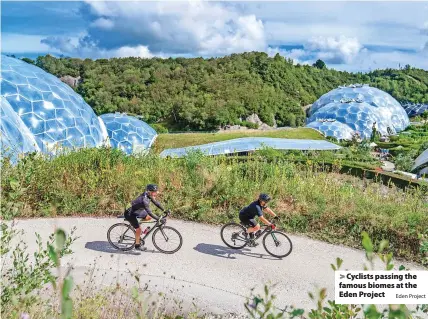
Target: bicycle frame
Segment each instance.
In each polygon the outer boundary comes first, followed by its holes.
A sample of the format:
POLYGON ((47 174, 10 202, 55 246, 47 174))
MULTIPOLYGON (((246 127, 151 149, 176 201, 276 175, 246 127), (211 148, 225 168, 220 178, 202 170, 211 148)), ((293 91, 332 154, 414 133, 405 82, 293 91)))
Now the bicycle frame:
MULTIPOLYGON (((140 235, 140 240, 144 240, 157 228, 162 228, 166 223, 166 222, 162 224, 161 225, 160 220, 169 216, 169 214, 167 213, 160 218, 156 222, 154 226, 150 228, 150 229, 142 238, 140 235)), ((128 231, 129 231, 129 227, 123 234, 121 239, 123 239, 128 231)), ((162 234, 167 240, 166 236, 162 230, 161 231, 162 234)), ((141 226, 141 224, 146 224, 144 223, 140 223, 140 228, 141 226)), ((143 235, 143 234, 144 233, 140 234, 143 235)))

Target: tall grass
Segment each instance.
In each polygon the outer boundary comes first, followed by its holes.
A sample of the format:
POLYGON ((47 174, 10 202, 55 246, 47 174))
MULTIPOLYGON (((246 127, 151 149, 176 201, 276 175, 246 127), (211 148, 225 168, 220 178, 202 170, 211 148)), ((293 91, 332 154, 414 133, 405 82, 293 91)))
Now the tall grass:
POLYGON ((296 164, 285 161, 250 160, 244 161, 224 157, 209 158, 195 152, 182 160, 166 160, 152 154, 144 157, 126 156, 118 150, 103 148, 99 149, 84 149, 59 156, 49 161, 37 156, 25 158, 15 167, 2 163, 2 204, 12 200, 21 203, 19 217, 62 216, 80 215, 84 216, 119 215, 136 195, 142 192, 147 183, 158 183, 161 189, 160 199, 173 211, 176 218, 201 222, 224 223, 237 218, 238 211, 254 199, 261 191, 270 193, 274 199, 271 207, 282 216, 281 226, 290 232, 300 233, 328 241, 358 247, 361 232, 366 231, 375 242, 386 238, 394 255, 420 261, 421 234, 428 234, 428 207, 423 189, 404 192, 375 183, 368 183, 352 177, 321 171, 314 163, 296 164), (17 187, 25 190, 17 193, 17 187))

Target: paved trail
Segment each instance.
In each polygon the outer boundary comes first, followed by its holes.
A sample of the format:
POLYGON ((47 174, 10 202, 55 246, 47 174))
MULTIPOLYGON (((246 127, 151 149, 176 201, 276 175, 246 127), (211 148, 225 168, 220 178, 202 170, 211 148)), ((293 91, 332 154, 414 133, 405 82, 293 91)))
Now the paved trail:
MULTIPOLYGON (((95 266, 96 274, 94 280, 97 286, 108 286, 118 282, 131 284, 135 283, 128 271, 139 271, 143 282, 151 292, 164 292, 183 300, 185 308, 193 303, 197 304, 200 311, 220 314, 245 312, 243 305, 252 288, 262 289, 264 284, 270 282, 277 284, 272 292, 277 295, 277 306, 293 305, 307 309, 314 306, 307 293, 318 287, 326 287, 329 298, 334 299, 334 274, 330 265, 338 256, 345 260, 342 269, 357 270, 363 269, 364 255, 362 251, 313 240, 300 236, 290 236, 293 242, 293 252, 286 258, 279 260, 268 255, 261 245, 255 248, 246 248, 240 251, 229 249, 222 242, 220 236, 220 227, 216 227, 175 220, 169 220, 168 224, 178 229, 183 236, 184 243, 180 251, 172 255, 161 254, 155 250, 151 242, 147 243, 148 251, 140 253, 134 252, 120 252, 112 248, 107 241, 106 232, 111 225, 122 220, 114 218, 61 218, 51 219, 19 220, 16 227, 25 230, 23 239, 33 251, 36 246, 34 232, 39 232, 45 239, 57 226, 67 231, 76 225, 79 238, 72 247, 74 254, 66 257, 64 261, 74 266, 73 275, 78 283, 88 279, 87 271, 95 266)), ((414 270, 424 270, 419 266, 409 263, 405 265, 414 270)), ((381 271, 383 265, 379 263, 375 266, 381 271)), ((396 262, 397 266, 404 263, 396 262)))

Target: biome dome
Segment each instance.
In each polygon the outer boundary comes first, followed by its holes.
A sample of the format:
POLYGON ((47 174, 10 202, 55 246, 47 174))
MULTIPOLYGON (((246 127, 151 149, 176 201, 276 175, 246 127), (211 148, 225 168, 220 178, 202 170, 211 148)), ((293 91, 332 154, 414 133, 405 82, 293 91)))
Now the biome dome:
POLYGON ((121 113, 109 113, 99 116, 105 124, 112 147, 118 148, 128 154, 130 154, 143 151, 151 147, 152 144, 157 136, 156 131, 150 126, 144 122, 134 117, 121 113))
MULTIPOLYGON (((387 93, 375 88, 365 85, 342 86, 327 93, 320 97, 311 107, 307 122, 309 126, 317 129, 327 136, 335 137, 342 134, 336 133, 337 125, 332 131, 330 128, 313 122, 337 121, 349 127, 354 132, 351 134, 357 133, 363 138, 370 138, 372 134, 372 129, 374 122, 378 132, 383 135, 392 135, 403 130, 410 124, 408 116, 403 107, 391 96, 387 93)), ((349 128, 341 136, 349 136, 349 128)))
POLYGON ((10 158, 15 164, 19 154, 37 151, 50 154, 55 154, 55 146, 68 148, 95 147, 106 145, 119 148, 129 154, 137 150, 149 149, 157 135, 156 131, 147 124, 131 116, 117 113, 97 117, 93 110, 83 99, 67 85, 54 76, 33 65, 29 64, 17 59, 1 55, 1 116, 0 120, 2 156, 10 158), (107 127, 102 119, 106 119, 107 127))
POLYGON ((0 100, 1 105, 0 110, 0 123, 1 145, 2 155, 10 158, 13 163, 17 163, 18 154, 30 153, 35 151, 39 151, 39 148, 32 134, 12 108, 7 100, 2 96, 0 100))
MULTIPOLYGON (((5 99, 31 133, 39 149, 46 153, 53 152, 53 146, 78 147, 94 147, 102 145, 107 137, 103 133, 102 124, 92 109, 83 99, 67 85, 54 76, 35 66, 14 58, 1 55, 1 98, 5 99)), ((10 140, 14 139, 10 136, 6 136, 10 140)))

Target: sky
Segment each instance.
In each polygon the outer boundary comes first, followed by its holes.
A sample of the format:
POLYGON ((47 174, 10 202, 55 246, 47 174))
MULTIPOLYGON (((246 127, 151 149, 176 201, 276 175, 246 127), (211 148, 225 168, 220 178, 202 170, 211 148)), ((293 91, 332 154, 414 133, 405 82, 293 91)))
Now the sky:
POLYGON ((99 1, 79 2, 1 2, 1 52, 22 57, 35 57, 46 54, 61 55, 82 58, 104 58, 133 56, 144 57, 216 57, 248 51, 263 51, 272 56, 278 53, 301 64, 312 64, 318 59, 325 61, 328 67, 341 70, 366 72, 370 70, 407 65, 428 70, 428 2, 325 2, 321 1, 279 2, 251 2, 177 1, 163 2, 99 1))

